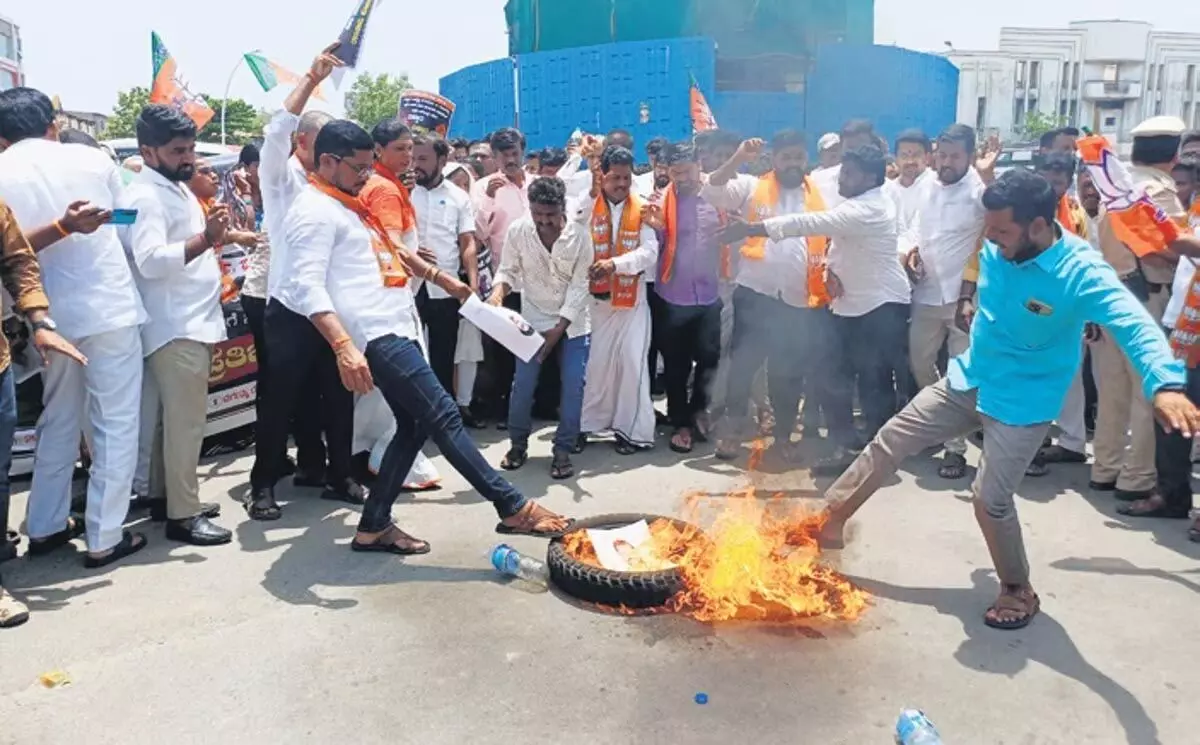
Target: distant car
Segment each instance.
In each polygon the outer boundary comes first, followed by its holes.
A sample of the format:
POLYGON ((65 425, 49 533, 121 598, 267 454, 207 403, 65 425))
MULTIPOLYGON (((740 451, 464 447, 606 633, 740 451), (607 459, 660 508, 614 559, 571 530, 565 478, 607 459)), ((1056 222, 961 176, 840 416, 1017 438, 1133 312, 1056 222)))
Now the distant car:
MULTIPOLYGON (((138 154, 139 150, 136 138, 119 138, 100 142, 101 146, 114 154, 119 162, 123 162, 126 158, 138 154)), ((219 144, 196 142, 196 151, 198 155, 209 156, 223 156, 232 154, 236 157, 242 146, 224 146, 219 144)))
POLYGON ((1014 146, 1004 148, 997 159, 996 174, 998 176, 1015 168, 1034 168, 1036 164, 1038 151, 1035 146, 1014 146))

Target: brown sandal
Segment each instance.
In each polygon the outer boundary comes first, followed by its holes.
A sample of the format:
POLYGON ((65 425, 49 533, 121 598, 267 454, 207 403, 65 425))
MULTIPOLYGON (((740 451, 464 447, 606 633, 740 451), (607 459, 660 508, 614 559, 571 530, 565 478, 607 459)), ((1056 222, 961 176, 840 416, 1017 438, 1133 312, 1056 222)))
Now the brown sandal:
POLYGON ((388 553, 403 556, 421 555, 430 553, 431 547, 429 543, 408 534, 393 523, 375 539, 368 543, 362 543, 356 538, 351 544, 352 551, 359 552, 371 552, 388 553), (407 547, 398 545, 398 540, 402 540, 409 544, 407 547))
POLYGON ((565 518, 542 507, 535 502, 529 501, 524 508, 510 519, 516 518, 520 521, 512 525, 502 522, 498 523, 495 530, 498 534, 509 536, 523 536, 552 539, 561 537, 571 530, 575 520, 567 518, 565 526, 561 529, 545 529, 546 522, 565 518))
POLYGON ((989 627, 1002 630, 1014 630, 1027 627, 1040 610, 1040 600, 1037 594, 1030 588, 1022 588, 1009 586, 1005 588, 999 598, 988 610, 984 615, 984 623, 989 627), (1005 618, 1000 615, 1006 613, 1022 614, 1014 617, 1005 618))

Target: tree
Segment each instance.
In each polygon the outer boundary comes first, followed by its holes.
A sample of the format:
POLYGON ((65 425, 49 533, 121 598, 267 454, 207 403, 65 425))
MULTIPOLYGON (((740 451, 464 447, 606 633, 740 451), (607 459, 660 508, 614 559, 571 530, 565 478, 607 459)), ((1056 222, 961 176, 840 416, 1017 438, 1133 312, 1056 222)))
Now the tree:
POLYGON ((399 98, 402 92, 412 87, 406 75, 392 76, 386 73, 374 76, 368 73, 363 73, 357 77, 345 97, 345 108, 347 117, 369 130, 382 121, 393 118, 397 115, 399 107, 399 98))
POLYGON ((148 102, 150 93, 149 89, 142 87, 135 87, 118 94, 118 101, 111 116, 108 120, 101 139, 131 138, 135 136, 135 122, 142 109, 148 102))
MULTIPOLYGON (((247 102, 239 98, 227 99, 226 108, 226 143, 234 145, 243 145, 262 137, 262 131, 266 121, 262 113, 247 102)), ((198 134, 197 139, 202 142, 221 143, 221 99, 203 93, 203 97, 214 113, 213 119, 198 134)))
POLYGON ((1016 128, 1021 137, 1030 142, 1037 141, 1045 134, 1060 127, 1065 126, 1065 117, 1048 114, 1035 110, 1027 113, 1024 122, 1016 128))

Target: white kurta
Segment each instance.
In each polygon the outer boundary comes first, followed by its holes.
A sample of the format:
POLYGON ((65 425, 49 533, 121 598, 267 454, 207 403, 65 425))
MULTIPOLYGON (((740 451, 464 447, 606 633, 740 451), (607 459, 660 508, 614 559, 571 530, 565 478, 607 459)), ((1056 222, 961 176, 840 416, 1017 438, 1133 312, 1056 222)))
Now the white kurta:
MULTIPOLYGON (((651 318, 647 294, 646 273, 654 271, 658 261, 659 245, 654 229, 643 226, 638 249, 614 258, 617 274, 629 275, 640 274, 637 303, 630 309, 614 309, 610 300, 592 300, 592 336, 582 411, 581 430, 586 433, 612 432, 637 447, 650 448, 654 443, 656 419, 651 396, 651 382, 647 362, 651 338, 651 318)), ((613 227, 611 234, 615 243, 625 204, 615 205, 609 204, 613 227)), ((591 210, 584 207, 576 217, 585 227, 590 224, 591 210)))

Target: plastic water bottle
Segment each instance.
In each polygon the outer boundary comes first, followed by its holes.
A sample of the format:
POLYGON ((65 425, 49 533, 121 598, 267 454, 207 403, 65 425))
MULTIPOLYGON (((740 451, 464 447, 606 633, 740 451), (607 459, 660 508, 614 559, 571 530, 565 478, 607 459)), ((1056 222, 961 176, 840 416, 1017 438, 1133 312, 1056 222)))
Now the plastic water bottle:
POLYGON ((922 711, 911 709, 906 709, 901 713, 896 726, 895 741, 897 745, 942 745, 942 741, 935 727, 922 711))
POLYGON ((581 129, 577 128, 572 132, 567 145, 577 147, 582 144, 584 135, 581 129))
POLYGON ((548 583, 548 573, 544 562, 532 557, 523 555, 507 544, 499 544, 491 551, 491 562, 497 571, 505 575, 518 578, 545 588, 548 583))

